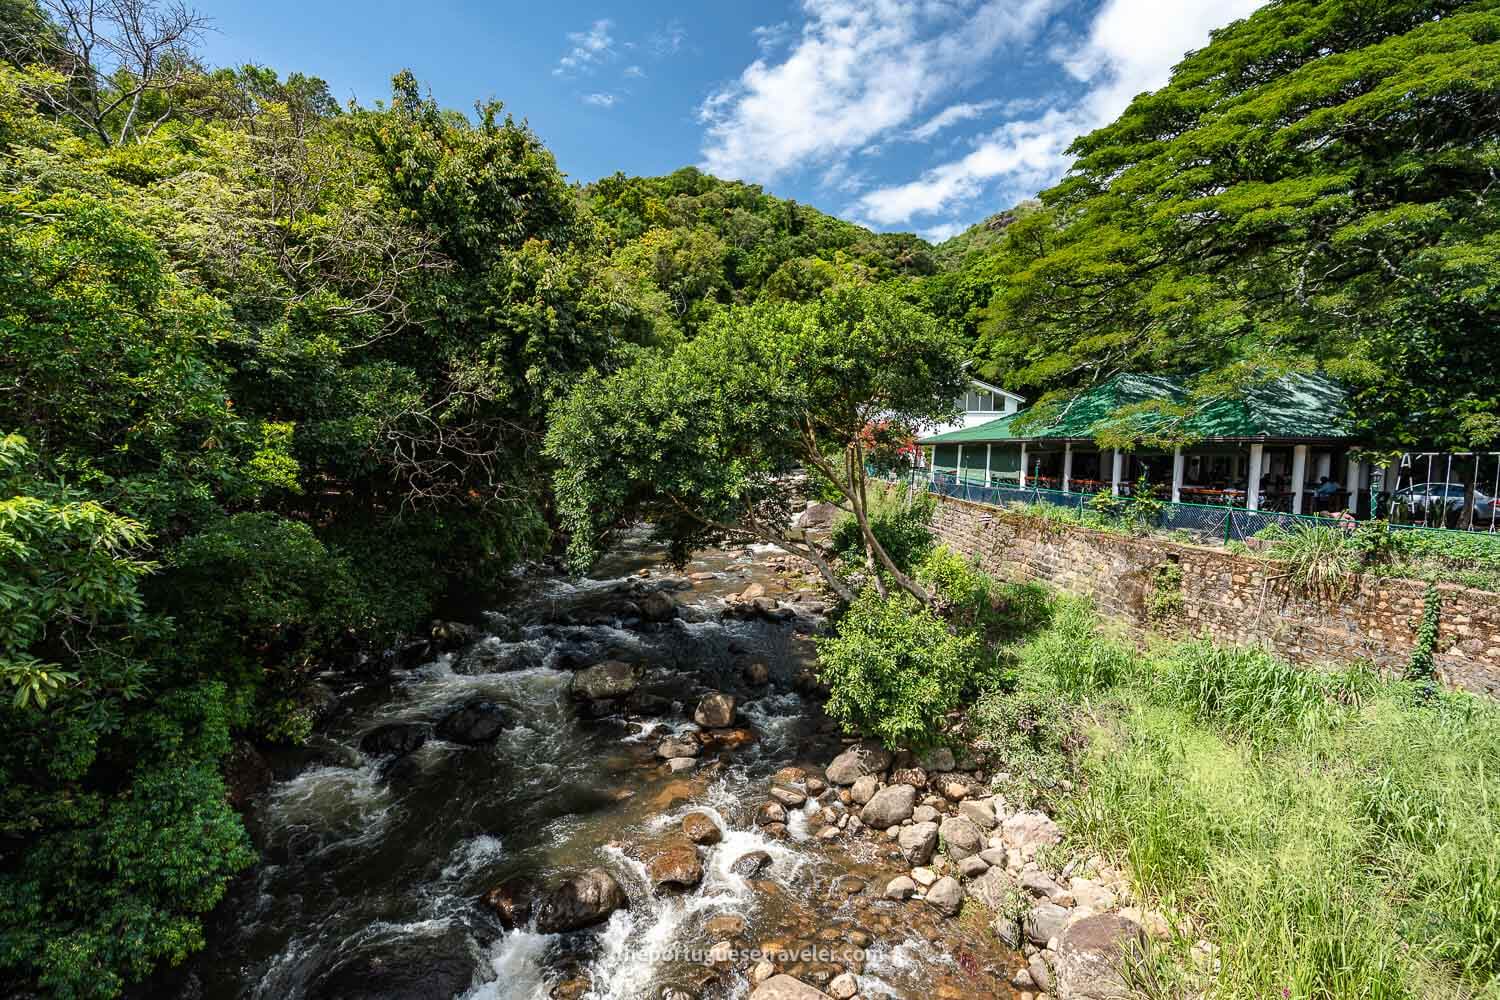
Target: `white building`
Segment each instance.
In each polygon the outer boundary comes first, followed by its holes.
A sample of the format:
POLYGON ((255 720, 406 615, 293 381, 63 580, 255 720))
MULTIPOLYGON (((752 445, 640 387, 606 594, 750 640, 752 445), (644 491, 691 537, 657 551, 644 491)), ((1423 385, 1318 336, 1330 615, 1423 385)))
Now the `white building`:
POLYGON ((962 413, 956 420, 936 427, 925 436, 933 436, 951 431, 974 427, 1005 415, 1017 412, 1026 399, 1020 396, 978 379, 970 379, 969 390, 961 401, 962 413))

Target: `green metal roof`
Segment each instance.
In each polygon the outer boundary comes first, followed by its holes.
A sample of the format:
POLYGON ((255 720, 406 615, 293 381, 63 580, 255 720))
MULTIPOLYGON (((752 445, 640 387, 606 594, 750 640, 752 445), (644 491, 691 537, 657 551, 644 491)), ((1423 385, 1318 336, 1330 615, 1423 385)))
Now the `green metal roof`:
MULTIPOLYGON (((1350 440, 1346 417, 1346 391, 1337 383, 1321 376, 1295 373, 1252 387, 1239 397, 1211 401, 1184 419, 1179 432, 1197 440, 1350 440)), ((1127 373, 1113 378, 1063 404, 1051 422, 1017 431, 1013 425, 1027 410, 982 424, 920 439, 922 445, 1051 440, 1091 440, 1120 408, 1157 401, 1173 405, 1191 402, 1184 379, 1127 373)), ((1143 435, 1165 429, 1171 417, 1163 413, 1137 412, 1131 419, 1131 428, 1143 435)))

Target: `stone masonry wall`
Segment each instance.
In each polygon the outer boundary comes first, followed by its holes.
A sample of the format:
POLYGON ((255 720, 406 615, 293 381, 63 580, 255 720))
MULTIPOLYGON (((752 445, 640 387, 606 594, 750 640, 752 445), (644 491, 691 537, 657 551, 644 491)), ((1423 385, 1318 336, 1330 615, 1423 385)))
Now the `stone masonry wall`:
MULTIPOLYGON (((1175 562, 1181 569, 1181 611, 1166 629, 1237 645, 1263 643, 1290 662, 1314 665, 1340 665, 1365 660, 1395 674, 1405 671, 1422 617, 1425 583, 1403 579, 1364 577, 1338 601, 1309 598, 1288 585, 1277 563, 1155 537, 1129 537, 1073 526, 1044 526, 1031 517, 941 496, 933 526, 948 547, 975 558, 989 574, 1012 582, 1042 581, 1064 591, 1091 597, 1101 613, 1142 634, 1151 627, 1146 608, 1162 566, 1175 562)), ((1450 584, 1440 584, 1441 614, 1435 662, 1444 683, 1478 693, 1500 694, 1500 595, 1450 584)))

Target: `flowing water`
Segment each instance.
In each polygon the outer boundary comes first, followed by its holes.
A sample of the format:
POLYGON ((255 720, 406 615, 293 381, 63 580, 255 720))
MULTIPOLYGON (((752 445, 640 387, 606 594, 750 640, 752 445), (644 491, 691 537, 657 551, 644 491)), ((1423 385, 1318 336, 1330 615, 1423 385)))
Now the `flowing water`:
MULTIPOLYGON (((747 962, 712 968, 703 955, 725 931, 715 917, 746 920, 741 946, 867 947, 859 963, 861 996, 989 996, 1001 989, 982 942, 936 924, 923 906, 878 901, 878 887, 896 872, 859 844, 827 845, 808 837, 804 812, 792 811, 785 840, 766 836, 752 821, 774 771, 791 763, 826 763, 841 745, 814 699, 798 692, 793 680, 812 659, 815 615, 782 622, 725 618, 723 597, 757 579, 784 591, 759 552, 709 553, 686 570, 717 574, 676 595, 682 617, 653 625, 620 613, 622 597, 687 586, 655 567, 648 578, 635 575, 660 555, 639 539, 592 579, 525 581, 490 622, 482 658, 453 653, 343 693, 340 712, 308 751, 278 764, 285 775, 253 804, 246 819, 264 861, 234 887, 209 927, 209 946, 173 993, 261 1000, 341 997, 654 1000, 673 988, 704 999, 748 996, 747 962), (609 869, 632 902, 597 928, 561 936, 504 927, 479 898, 489 889, 514 877, 540 885, 597 865, 609 869), (400 760, 372 759, 358 750, 363 733, 391 721, 433 722, 477 699, 504 707, 508 727, 493 745, 462 746, 434 739, 400 760), (716 756, 706 751, 696 771, 672 776, 653 753, 663 736, 692 730, 692 705, 710 688, 734 692, 753 741, 716 756), (723 842, 705 849, 703 883, 687 893, 654 896, 636 847, 673 830, 693 810, 707 812, 723 830, 723 842), (575 668, 609 657, 646 666, 636 714, 589 720, 567 692, 575 668), (730 870, 734 861, 752 850, 769 853, 771 865, 751 883, 730 870), (747 687, 743 667, 758 660, 770 668, 771 684, 747 687), (851 893, 851 873, 871 883, 869 891, 851 893)), ((822 982, 842 968, 815 951, 790 970, 822 982)))

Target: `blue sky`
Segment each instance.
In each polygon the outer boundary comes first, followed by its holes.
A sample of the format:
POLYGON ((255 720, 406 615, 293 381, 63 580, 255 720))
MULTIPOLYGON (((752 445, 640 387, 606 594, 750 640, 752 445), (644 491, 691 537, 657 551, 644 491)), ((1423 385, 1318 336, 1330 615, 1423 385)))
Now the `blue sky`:
POLYGON ((317 0, 200 0, 198 7, 216 23, 203 45, 206 59, 217 66, 249 61, 326 78, 336 97, 369 103, 388 95, 391 74, 410 67, 443 105, 463 109, 492 96, 532 124, 572 179, 588 181, 615 171, 651 176, 692 164, 724 177, 743 179, 879 230, 917 232, 938 241, 1052 183, 1068 166, 1064 150, 1074 136, 1113 119, 1135 93, 1160 86, 1183 53, 1206 43, 1210 30, 1251 12, 1262 0, 804 0, 749 4, 603 0, 514 3, 317 0))

